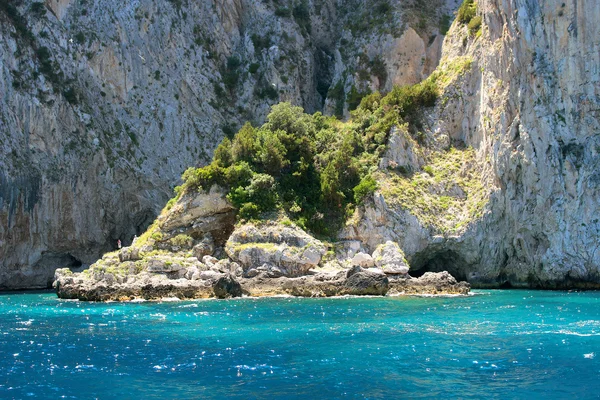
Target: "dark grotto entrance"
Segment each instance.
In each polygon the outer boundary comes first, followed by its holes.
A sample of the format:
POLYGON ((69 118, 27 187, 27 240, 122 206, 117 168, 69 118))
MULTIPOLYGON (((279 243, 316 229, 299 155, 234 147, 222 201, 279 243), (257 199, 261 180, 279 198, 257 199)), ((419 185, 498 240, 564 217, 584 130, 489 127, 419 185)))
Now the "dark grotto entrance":
POLYGON ((414 277, 419 277, 428 272, 438 272, 447 271, 459 281, 467 281, 467 264, 462 256, 457 252, 450 250, 442 250, 432 251, 427 249, 414 256, 410 264, 410 270, 409 274, 414 277))

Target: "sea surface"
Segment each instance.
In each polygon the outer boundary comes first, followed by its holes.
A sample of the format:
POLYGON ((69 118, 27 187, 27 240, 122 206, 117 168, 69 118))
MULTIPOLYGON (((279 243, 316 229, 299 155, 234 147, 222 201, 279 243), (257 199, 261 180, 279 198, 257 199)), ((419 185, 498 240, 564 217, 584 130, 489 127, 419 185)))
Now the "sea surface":
POLYGON ((92 303, 59 300, 53 293, 0 294, 0 398, 71 399, 254 399, 405 398, 568 399, 600 397, 600 292, 489 291, 476 291, 470 297, 424 297, 299 299, 293 298, 210 300, 188 302, 92 303))

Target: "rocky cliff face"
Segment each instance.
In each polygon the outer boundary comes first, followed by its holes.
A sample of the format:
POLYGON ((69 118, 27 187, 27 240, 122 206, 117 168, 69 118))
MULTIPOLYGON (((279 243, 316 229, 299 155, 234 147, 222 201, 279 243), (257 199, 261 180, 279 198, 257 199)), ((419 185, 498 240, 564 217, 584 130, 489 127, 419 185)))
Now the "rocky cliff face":
POLYGON ((307 111, 347 113, 347 105, 368 89, 389 89, 391 85, 417 82, 429 74, 439 62, 443 35, 458 0, 416 1, 317 0, 300 2, 244 0, 221 0, 194 2, 183 0, 146 0, 131 2, 108 0, 49 0, 40 3, 29 0, 6 0, 0 6, 0 289, 47 287, 56 268, 91 263, 121 240, 125 243, 145 229, 171 194, 172 187, 186 167, 206 162, 219 141, 246 120, 262 121, 271 103, 285 100, 304 106, 307 111))
POLYGON ((390 159, 417 171, 409 178, 384 176, 382 190, 342 235, 346 238, 362 240, 369 247, 388 238, 400 243, 411 263, 412 270, 433 271, 444 269, 479 286, 521 286, 551 288, 600 288, 600 234, 598 192, 600 83, 600 29, 597 23, 600 10, 594 1, 480 0, 477 8, 483 24, 470 30, 465 24, 455 23, 445 40, 440 71, 448 75, 441 99, 429 117, 426 146, 417 149, 426 157, 418 163, 413 146, 408 144, 398 149, 390 142, 390 159), (417 193, 416 202, 406 198, 405 193, 417 193), (398 193, 388 187, 391 182, 404 192, 398 193), (443 175, 442 169, 455 171, 451 176, 443 175), (457 162, 447 163, 457 154, 457 162), (425 198, 427 204, 417 204, 425 198))

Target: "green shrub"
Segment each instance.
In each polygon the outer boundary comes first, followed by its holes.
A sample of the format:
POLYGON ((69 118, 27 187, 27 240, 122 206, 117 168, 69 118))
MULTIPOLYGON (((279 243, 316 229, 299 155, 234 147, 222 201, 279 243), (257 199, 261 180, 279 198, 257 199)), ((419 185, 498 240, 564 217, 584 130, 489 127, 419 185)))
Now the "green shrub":
POLYGON ((234 137, 231 148, 232 157, 234 162, 245 161, 251 164, 255 153, 255 146, 257 135, 256 130, 251 124, 247 122, 234 137))
POLYGON ((255 219, 267 212, 274 211, 284 212, 300 227, 322 235, 332 235, 367 196, 377 189, 377 184, 369 172, 375 168, 386 147, 388 134, 394 125, 417 123, 423 107, 433 106, 437 97, 437 87, 432 78, 415 86, 394 88, 387 96, 375 93, 363 96, 354 88, 351 92, 352 105, 360 102, 358 108, 352 112, 352 122, 342 123, 334 117, 323 116, 320 112, 310 116, 300 108, 287 103, 274 104, 262 127, 256 128, 247 122, 230 141, 227 137, 216 149, 212 163, 202 168, 190 168, 182 176, 184 183, 179 193, 200 188, 207 189, 214 183, 228 190, 227 198, 238 211, 238 218, 255 219))
POLYGON ((275 11, 275 15, 279 17, 291 17, 292 13, 292 10, 287 7, 277 7, 275 11))
POLYGON ((261 99, 268 99, 275 100, 279 97, 279 93, 273 85, 266 83, 260 87, 257 92, 258 97, 261 99))
POLYGON ((482 20, 481 16, 474 16, 468 24, 468 28, 470 35, 475 35, 477 31, 481 28, 482 20))
POLYGON ((350 91, 348 94, 347 99, 348 109, 351 111, 356 109, 361 103, 363 98, 371 93, 368 89, 366 92, 359 92, 356 88, 355 86, 352 86, 350 91))
POLYGON ((240 75, 239 68, 241 64, 241 60, 235 56, 230 56, 227 60, 226 64, 221 72, 224 86, 231 92, 237 85, 240 79, 240 75))
POLYGON ((185 248, 190 248, 192 247, 194 242, 192 238, 188 235, 182 234, 180 234, 170 239, 169 242, 171 245, 180 247, 185 248))
POLYGON ((77 94, 74 88, 70 87, 72 88, 69 88, 63 92, 63 95, 67 101, 71 104, 75 105, 78 101, 77 94))
POLYGON ((310 33, 311 31, 310 11, 307 0, 303 0, 297 4, 293 9, 293 15, 296 22, 305 32, 310 33))
POLYGON ((44 17, 46 14, 46 8, 44 3, 42 2, 33 2, 30 7, 30 11, 35 17, 40 18, 44 17))
POLYGON ((248 220, 257 219, 259 218, 260 212, 258 206, 252 203, 244 203, 240 208, 238 214, 240 218, 248 220))
POLYGON ((163 237, 163 236, 161 232, 154 232, 153 234, 152 232, 151 238, 156 241, 162 241, 163 237))
POLYGON ((438 90, 437 86, 433 80, 427 80, 418 84, 411 86, 396 87, 382 100, 382 104, 395 107, 402 118, 408 122, 415 123, 421 108, 434 106, 438 96, 438 90))
POLYGON ((345 100, 345 95, 343 82, 341 80, 336 83, 336 85, 331 87, 328 91, 327 96, 331 99, 335 101, 334 115, 339 118, 343 116, 345 100))
POLYGON ((253 63, 249 65, 249 73, 254 74, 257 72, 260 66, 258 63, 253 63))
POLYGON ((354 194, 354 199, 357 204, 362 204, 367 196, 372 195, 377 189, 377 183, 374 178, 370 175, 366 175, 360 182, 358 185, 353 188, 354 194))
POLYGON ((477 12, 477 3, 473 0, 464 0, 462 4, 459 8, 457 12, 457 19, 460 23, 465 24, 469 24, 472 19, 476 16, 477 12))
POLYGON ((231 141, 226 137, 219 145, 216 149, 213 156, 213 162, 220 167, 226 168, 230 166, 233 162, 231 149, 232 147, 231 141))
POLYGON ((261 36, 257 34, 252 34, 251 39, 253 43, 254 48, 256 52, 261 52, 261 50, 268 48, 271 46, 271 39, 269 35, 261 36))
POLYGON ((167 209, 165 210, 170 210, 177 201, 178 200, 177 197, 173 197, 175 198, 171 198, 167 203, 165 207, 167 209))
POLYGON ((378 54, 370 63, 371 75, 378 77, 380 88, 384 86, 387 80, 387 71, 385 63, 383 59, 378 54))
POLYGON ((248 163, 244 161, 242 161, 229 167, 225 171, 225 177, 227 185, 231 187, 247 186, 250 182, 254 173, 248 163))
POLYGON ((85 34, 82 32, 78 32, 75 36, 75 41, 79 44, 81 45, 85 43, 85 34))

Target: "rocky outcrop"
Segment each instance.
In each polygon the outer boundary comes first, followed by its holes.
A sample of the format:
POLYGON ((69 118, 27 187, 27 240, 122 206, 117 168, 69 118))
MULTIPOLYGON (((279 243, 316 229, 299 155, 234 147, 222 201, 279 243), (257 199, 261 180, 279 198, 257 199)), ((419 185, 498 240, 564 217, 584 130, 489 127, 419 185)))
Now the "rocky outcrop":
POLYGON ((0 4, 0 213, 0 289, 47 287, 57 267, 91 264, 105 252, 115 249, 118 239, 127 245, 151 223, 170 196, 182 172, 189 166, 206 163, 220 140, 248 120, 262 122, 271 104, 285 100, 302 106, 309 112, 324 110, 345 113, 352 88, 388 88, 394 83, 412 83, 425 77, 437 64, 442 37, 438 21, 458 7, 456 0, 435 0, 414 8, 399 0, 387 1, 376 7, 366 0, 354 0, 342 3, 331 0, 271 3, 255 0, 200 2, 143 0, 138 2, 99 0, 95 2, 7 0, 0 4))
POLYGON ((254 224, 246 224, 237 228, 228 239, 225 251, 230 258, 243 266, 245 276, 250 277, 256 276, 261 272, 265 272, 271 277, 278 277, 282 276, 291 277, 304 275, 312 268, 318 266, 326 250, 324 245, 298 227, 292 224, 288 226, 275 222, 266 222, 258 225, 254 224))
POLYGON ((355 217, 340 236, 346 240, 358 240, 367 245, 369 250, 388 240, 396 241, 405 253, 415 274, 444 270, 479 287, 600 288, 600 226, 595 216, 600 208, 596 176, 600 159, 597 133, 600 129, 598 113, 600 103, 598 66, 600 61, 599 27, 595 22, 600 16, 596 4, 573 1, 501 0, 481 0, 476 3, 482 26, 455 23, 445 39, 440 65, 433 75, 442 91, 435 109, 425 116, 424 128, 418 144, 405 137, 397 137, 401 129, 394 132, 379 176, 380 190, 355 217))
MULTIPOLYGON (((57 269, 54 283, 58 296, 64 298, 96 301, 141 299, 158 300, 165 298, 191 299, 213 297, 218 298, 284 295, 315 297, 350 295, 386 295, 392 287, 390 282, 402 279, 402 285, 395 284, 393 293, 398 294, 400 289, 407 293, 447 293, 456 293, 456 281, 440 279, 436 284, 409 277, 403 269, 409 269, 397 244, 390 242, 383 245, 374 253, 375 259, 362 252, 341 263, 330 255, 326 261, 327 246, 286 219, 239 224, 234 230, 230 218, 214 217, 232 212, 221 188, 215 186, 206 191, 183 193, 173 205, 165 209, 150 228, 129 247, 106 254, 87 270, 75 273, 69 269, 57 269), (224 247, 222 241, 212 238, 219 233, 232 231, 224 247), (383 268, 374 268, 376 263, 383 268)), ((468 294, 468 285, 463 285, 461 294, 468 294)))
POLYGON ((219 271, 213 268, 191 275, 186 274, 183 276, 157 271, 152 272, 147 270, 136 273, 126 270, 123 275, 115 269, 103 271, 93 266, 88 274, 74 273, 67 269, 57 269, 54 286, 60 298, 90 301, 129 301, 138 299, 157 300, 168 298, 188 299, 207 298, 227 298, 244 296, 259 297, 286 295, 304 297, 325 297, 349 295, 413 295, 468 294, 470 287, 465 281, 459 283, 446 273, 428 273, 420 278, 397 278, 389 277, 379 269, 364 269, 357 267, 350 270, 328 271, 316 270, 309 274, 294 278, 284 277, 273 278, 264 273, 250 278, 219 271))
POLYGON ((418 278, 406 278, 398 276, 389 280, 389 295, 411 294, 422 295, 465 295, 469 293, 470 289, 470 285, 466 282, 459 282, 451 275, 446 271, 441 272, 427 272, 418 278))

